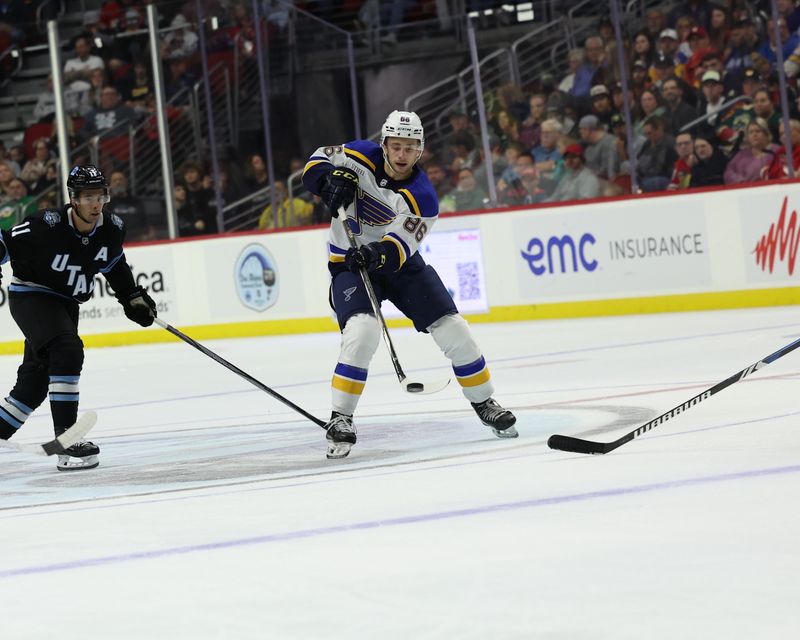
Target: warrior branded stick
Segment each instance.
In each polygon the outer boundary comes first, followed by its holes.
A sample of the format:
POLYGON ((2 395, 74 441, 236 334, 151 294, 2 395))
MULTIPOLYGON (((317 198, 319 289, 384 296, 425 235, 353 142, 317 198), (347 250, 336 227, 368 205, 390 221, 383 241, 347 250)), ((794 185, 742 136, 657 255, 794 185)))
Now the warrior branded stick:
POLYGON ((172 334, 238 375, 246 380, 258 388, 305 417, 319 426, 324 428, 326 423, 310 414, 280 394, 212 351, 174 327, 156 317, 154 322, 172 334))
POLYGON ((618 439, 609 443, 596 442, 562 435, 552 435, 548 440, 548 446, 553 449, 579 453, 594 454, 605 454, 640 436, 650 430, 705 400, 787 354, 800 347, 800 338, 752 365, 715 385, 618 439))
POLYGON ((53 440, 40 444, 33 444, 17 443, 12 441, 0 440, 0 448, 6 448, 37 455, 48 456, 56 454, 60 454, 80 440, 92 429, 96 422, 97 418, 97 414, 93 411, 88 411, 79 418, 74 425, 69 428, 59 436, 53 440))
MULTIPOLYGON (((359 271, 375 315, 377 319, 384 341, 388 348, 392 363, 399 381, 405 392, 417 394, 431 394, 443 390, 450 382, 449 378, 434 382, 410 381, 404 372, 394 349, 385 320, 380 309, 380 303, 377 299, 368 274, 365 268, 361 267, 359 271)), ((339 207, 339 216, 351 246, 354 249, 358 249, 358 245, 348 222, 345 207, 339 207)))

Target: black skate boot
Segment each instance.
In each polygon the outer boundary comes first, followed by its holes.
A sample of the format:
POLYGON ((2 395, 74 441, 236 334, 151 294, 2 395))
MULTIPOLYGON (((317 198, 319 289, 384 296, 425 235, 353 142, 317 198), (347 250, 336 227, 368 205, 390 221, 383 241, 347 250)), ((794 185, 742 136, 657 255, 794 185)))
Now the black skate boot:
POLYGON ((474 409, 484 425, 488 426, 492 429, 495 436, 499 438, 514 438, 518 437, 518 433, 514 426, 517 418, 509 411, 500 406, 493 398, 490 398, 481 403, 471 403, 474 409))
POLYGON ((326 438, 328 442, 327 459, 337 459, 346 457, 349 453, 352 445, 356 443, 356 430, 353 424, 352 416, 333 411, 330 420, 325 426, 327 430, 326 438))
POLYGON ((81 440, 70 447, 64 450, 64 453, 58 455, 57 468, 60 471, 84 470, 96 468, 99 464, 99 447, 89 441, 81 440))

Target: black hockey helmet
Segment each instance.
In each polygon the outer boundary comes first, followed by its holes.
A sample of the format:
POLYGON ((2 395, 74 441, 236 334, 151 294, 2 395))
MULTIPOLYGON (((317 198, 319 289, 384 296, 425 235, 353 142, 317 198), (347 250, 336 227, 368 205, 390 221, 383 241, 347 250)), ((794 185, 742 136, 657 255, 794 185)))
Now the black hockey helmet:
POLYGON ((108 186, 105 178, 100 170, 95 165, 90 165, 80 166, 76 165, 70 172, 67 181, 68 192, 71 198, 73 197, 77 198, 82 191, 93 189, 103 189, 107 191, 108 186))

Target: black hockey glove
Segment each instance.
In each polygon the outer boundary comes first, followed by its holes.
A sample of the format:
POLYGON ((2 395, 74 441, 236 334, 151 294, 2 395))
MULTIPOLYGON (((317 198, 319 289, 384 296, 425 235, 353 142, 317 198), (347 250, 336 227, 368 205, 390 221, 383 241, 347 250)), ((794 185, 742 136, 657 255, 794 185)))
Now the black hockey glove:
POLYGON ((324 176, 322 189, 319 195, 330 211, 333 217, 338 217, 339 213, 339 207, 348 207, 354 201, 359 182, 357 174, 346 167, 335 167, 331 172, 324 176))
POLYGON ((153 324, 156 314, 156 303, 141 286, 135 288, 125 300, 121 301, 126 316, 131 320, 144 327, 147 327, 153 324))
POLYGON ((374 242, 358 248, 350 248, 345 257, 345 264, 349 271, 356 273, 363 267, 367 272, 371 272, 381 268, 384 264, 386 260, 385 245, 381 242, 374 242))

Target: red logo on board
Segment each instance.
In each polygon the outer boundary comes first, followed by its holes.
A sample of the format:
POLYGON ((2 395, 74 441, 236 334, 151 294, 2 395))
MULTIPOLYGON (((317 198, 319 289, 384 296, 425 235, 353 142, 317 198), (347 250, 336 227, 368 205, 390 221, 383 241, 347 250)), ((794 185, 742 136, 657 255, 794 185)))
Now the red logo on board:
POLYGON ((781 262, 788 261, 788 274, 793 276, 800 240, 800 235, 797 224, 798 220, 797 210, 792 210, 787 222, 788 197, 784 199, 780 215, 777 222, 770 225, 768 233, 762 236, 758 242, 753 252, 756 256, 756 261, 763 271, 769 268, 769 272, 773 273, 776 255, 781 262))

